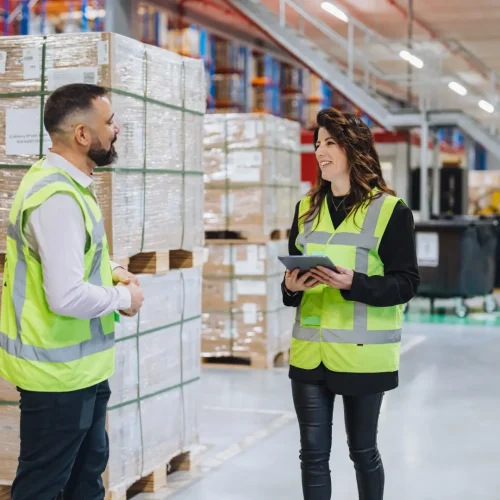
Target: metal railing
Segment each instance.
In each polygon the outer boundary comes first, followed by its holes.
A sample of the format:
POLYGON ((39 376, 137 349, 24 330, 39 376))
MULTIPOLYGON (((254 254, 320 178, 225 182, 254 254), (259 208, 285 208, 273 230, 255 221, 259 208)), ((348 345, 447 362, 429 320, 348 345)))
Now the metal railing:
MULTIPOLYGON (((303 37, 308 25, 321 33, 334 50, 330 51, 323 49, 309 40, 306 42, 311 46, 316 45, 317 49, 326 53, 344 67, 346 75, 354 83, 373 93, 383 92, 397 96, 401 101, 410 96, 409 101, 421 110, 424 103, 426 108, 438 109, 463 108, 472 103, 472 97, 476 106, 479 100, 483 99, 495 105, 499 102, 498 85, 500 77, 496 72, 481 62, 482 72, 477 70, 483 79, 483 72, 489 73, 489 92, 485 92, 464 81, 459 75, 443 70, 445 57, 456 57, 444 44, 441 53, 431 53, 418 48, 408 49, 406 43, 396 40, 391 40, 377 33, 352 16, 348 15, 347 28, 347 37, 335 30, 309 11, 296 0, 279 0, 278 15, 281 26, 293 29, 303 37), (372 50, 375 45, 389 56, 383 59, 385 63, 398 61, 405 70, 398 73, 387 73, 380 67, 382 60, 373 58, 372 50), (413 67, 401 58, 400 53, 404 49, 424 62, 424 66, 421 70, 413 67), (467 100, 448 89, 447 84, 452 81, 458 82, 468 89, 468 96, 467 100), (287 22, 287 8, 292 9, 299 17, 299 28, 287 22), (442 106, 442 95, 453 105, 442 106)), ((494 122, 500 118, 498 109, 492 116, 485 116, 484 122, 491 127, 495 127, 494 122)), ((325 16, 331 15, 325 11, 325 16)))

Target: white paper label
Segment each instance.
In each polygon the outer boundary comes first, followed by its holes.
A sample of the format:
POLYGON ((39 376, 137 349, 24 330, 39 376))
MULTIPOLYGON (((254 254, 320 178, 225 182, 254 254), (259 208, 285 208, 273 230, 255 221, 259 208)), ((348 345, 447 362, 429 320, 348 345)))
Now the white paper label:
POLYGON ((248 182, 246 183, 260 182, 261 178, 260 173, 261 169, 257 167, 232 167, 229 174, 229 179, 234 182, 248 182))
POLYGON ((7 52, 5 51, 0 51, 0 73, 3 74, 6 72, 6 66, 7 52))
POLYGON ((236 291, 237 295, 256 295, 263 296, 267 294, 267 285, 265 281, 241 280, 236 280, 236 291))
POLYGON ((437 267, 439 263, 439 237, 438 233, 421 232, 417 232, 416 236, 417 258, 419 266, 426 267, 437 267))
POLYGON ((109 42, 106 40, 98 43, 98 64, 100 65, 104 65, 109 64, 109 42))
POLYGON ((259 259, 261 260, 265 260, 267 257, 267 250, 265 246, 263 245, 259 247, 259 259))
POLYGON ((27 48, 23 49, 23 61, 24 79, 39 79, 41 76, 40 48, 36 47, 32 48, 27 48))
POLYGON ((242 305, 243 315, 243 320, 244 324, 256 324, 257 322, 257 304, 253 303, 246 303, 242 305))
POLYGON ((209 259, 209 257, 210 251, 208 247, 204 247, 203 250, 203 262, 204 264, 208 263, 209 259))
POLYGON ((265 267, 264 262, 260 261, 251 261, 237 261, 235 264, 234 273, 237 275, 265 275, 265 267))
MULTIPOLYGON (((6 111, 6 135, 5 139, 6 147, 6 155, 38 155, 40 147, 40 108, 12 109, 8 108, 6 111)), ((43 149, 43 154, 46 154, 51 145, 51 140, 44 128, 43 149)))
POLYGON ((47 71, 47 78, 48 76, 47 86, 48 90, 52 91, 64 85, 75 83, 83 83, 96 85, 98 82, 98 71, 96 67, 92 68, 69 68, 51 69, 47 71))

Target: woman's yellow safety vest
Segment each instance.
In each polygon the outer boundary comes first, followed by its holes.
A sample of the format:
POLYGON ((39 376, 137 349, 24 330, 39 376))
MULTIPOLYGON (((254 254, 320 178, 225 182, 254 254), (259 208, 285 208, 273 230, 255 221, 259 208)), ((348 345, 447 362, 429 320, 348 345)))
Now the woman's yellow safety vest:
MULTIPOLYGON (((401 332, 403 312, 402 306, 376 307, 344 299, 340 291, 325 285, 320 285, 313 289, 305 291, 300 305, 297 310, 291 347, 291 365, 304 369, 314 369, 322 362, 330 371, 355 373, 376 373, 398 371, 399 365, 401 332)), ((295 245, 306 255, 326 255, 337 265, 371 276, 384 276, 384 265, 378 253, 379 244, 399 198, 382 193, 379 198, 363 205, 354 217, 351 213, 336 230, 330 218, 326 196, 320 213, 313 220, 304 224, 300 217, 308 211, 311 200, 308 196, 301 200, 299 209, 299 233, 295 245)))
POLYGON ((24 223, 28 214, 56 193, 63 193, 73 196, 81 208, 90 243, 85 250, 84 261, 84 281, 99 286, 112 286, 112 271, 102 215, 92 193, 75 182, 61 169, 42 167, 43 159, 31 167, 23 179, 17 193, 10 213, 7 241, 7 249, 0 319, 0 375, 22 389, 45 392, 66 392, 92 386, 110 377, 114 370, 114 313, 88 320, 60 316, 50 310, 44 293, 42 267, 39 256, 28 246, 24 233, 24 223))

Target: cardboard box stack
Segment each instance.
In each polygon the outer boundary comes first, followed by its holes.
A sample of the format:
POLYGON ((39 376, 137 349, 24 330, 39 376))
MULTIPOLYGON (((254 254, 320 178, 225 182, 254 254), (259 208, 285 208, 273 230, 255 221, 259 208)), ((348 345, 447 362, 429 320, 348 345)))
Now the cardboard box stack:
MULTIPOLYGON (((151 253, 171 255, 164 274, 139 276, 147 297, 140 316, 117 323, 117 354, 116 371, 111 383, 113 393, 108 418, 111 451, 106 483, 108 490, 121 490, 154 471, 165 469, 169 460, 197 442, 201 322, 201 267, 195 267, 199 248, 204 246, 202 140, 205 105, 204 67, 201 61, 193 60, 113 34, 87 33, 43 37, 6 37, 0 39, 0 51, 6 51, 6 71, 0 75, 0 251, 4 252, 9 211, 19 183, 26 170, 50 144, 47 134, 40 145, 42 102, 46 93, 65 83, 80 82, 95 83, 108 87, 116 117, 121 130, 116 146, 119 156, 117 164, 96 173, 97 194, 106 223, 106 229, 113 258, 119 261, 151 253)), ((2 436, 0 451, 0 484, 9 484, 13 479, 17 463, 19 439, 18 393, 5 382, 0 382, 0 429, 2 436)))
POLYGON ((145 301, 139 317, 123 319, 117 332, 116 357, 116 371, 111 381, 112 395, 108 412, 110 448, 110 460, 107 475, 108 484, 115 490, 128 487, 137 480, 168 464, 170 460, 198 442, 198 406, 200 369, 201 295, 202 267, 194 267, 189 269, 173 270, 163 275, 139 275, 145 294, 145 301))
POLYGON ((205 120, 204 149, 205 192, 205 231, 230 231, 239 232, 247 238, 268 236, 275 230, 287 230, 291 225, 296 203, 299 199, 300 173, 300 127, 298 123, 264 114, 229 114, 225 115, 206 115, 205 120))
POLYGON ((111 99, 121 131, 116 145, 119 161, 109 169, 101 169, 96 176, 97 192, 107 225, 107 232, 112 255, 117 261, 144 252, 155 252, 181 248, 187 250, 203 245, 203 178, 200 166, 202 150, 203 116, 205 108, 204 66, 202 62, 185 58, 176 54, 117 35, 104 33, 86 33, 43 37, 5 37, 0 40, 0 50, 7 52, 6 72, 0 75, 0 181, 3 190, 0 199, 0 252, 5 251, 5 237, 12 198, 25 171, 51 144, 46 133, 40 146, 41 96, 26 94, 52 90, 65 83, 80 82, 95 83, 111 88, 111 99))
POLYGON ((203 290, 203 316, 202 355, 208 357, 240 357, 250 359, 253 366, 262 367, 271 367, 277 354, 288 351, 289 347, 295 310, 282 305, 280 286, 284 273, 277 256, 287 254, 287 241, 283 240, 257 244, 234 240, 225 242, 210 241, 208 259, 204 267, 203 290))
POLYGON ((276 257, 288 253, 286 234, 292 223, 295 207, 300 197, 300 127, 298 123, 267 115, 257 114, 208 115, 205 119, 205 141, 204 163, 206 187, 205 212, 205 227, 207 234, 208 257, 204 269, 203 292, 203 322, 202 353, 203 357, 239 357, 249 359, 254 366, 272 366, 276 354, 288 351, 294 311, 283 307, 280 288, 284 270, 276 257), (238 238, 229 240, 220 238, 238 238))

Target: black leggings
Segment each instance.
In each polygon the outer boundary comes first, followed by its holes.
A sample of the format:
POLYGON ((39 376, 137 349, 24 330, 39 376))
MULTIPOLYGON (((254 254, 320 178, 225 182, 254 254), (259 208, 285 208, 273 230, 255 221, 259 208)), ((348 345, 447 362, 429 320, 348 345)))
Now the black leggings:
MULTIPOLYGON (((304 500, 331 500, 331 481, 329 463, 332 441, 332 431, 333 411, 335 395, 324 386, 292 381, 292 388, 294 403, 300 427, 301 443, 301 450, 300 454, 304 500)), ((380 455, 377 448, 377 433, 378 421, 383 393, 358 396, 343 396, 346 430, 350 456, 355 468, 359 495, 359 500, 382 500, 384 488, 384 471, 380 455)))

